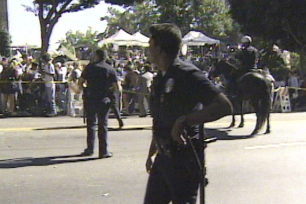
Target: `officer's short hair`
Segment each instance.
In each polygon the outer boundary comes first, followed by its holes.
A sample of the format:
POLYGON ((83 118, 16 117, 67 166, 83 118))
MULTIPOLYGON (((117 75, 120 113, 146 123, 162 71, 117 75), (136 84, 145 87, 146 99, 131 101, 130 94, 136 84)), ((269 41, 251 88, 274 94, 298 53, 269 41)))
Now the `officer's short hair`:
POLYGON ((170 57, 174 58, 178 56, 180 48, 181 48, 182 37, 180 29, 175 25, 173 24, 168 23, 165 23, 161 24, 155 24, 151 26, 149 30, 151 35, 151 38, 153 38, 156 45, 160 46, 163 51, 170 57))
POLYGON ((106 60, 108 56, 106 50, 101 49, 97 49, 96 52, 96 54, 100 60, 106 60))

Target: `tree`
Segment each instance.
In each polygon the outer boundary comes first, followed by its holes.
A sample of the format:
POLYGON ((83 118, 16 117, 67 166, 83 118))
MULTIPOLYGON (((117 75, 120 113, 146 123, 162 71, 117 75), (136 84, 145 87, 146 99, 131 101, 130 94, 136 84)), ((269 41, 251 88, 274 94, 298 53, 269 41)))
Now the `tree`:
POLYGON ((11 42, 9 34, 6 30, 0 30, 0 56, 2 56, 9 57, 10 55, 10 46, 11 42))
MULTIPOLYGON (((41 30, 41 49, 42 53, 47 52, 51 35, 54 28, 59 19, 63 14, 68 13, 76 12, 90 8, 91 8, 99 4, 101 0, 77 0, 79 1, 71 0, 33 0, 33 6, 24 6, 28 12, 32 12, 39 17, 40 26, 41 30)), ((129 5, 136 0, 107 0, 105 2, 120 5, 129 5)), ((137 0, 135 1, 141 1, 137 0)))
POLYGON ((77 12, 86 9, 91 8, 98 4, 99 4, 100 0, 82 0, 77 3, 73 0, 33 0, 33 7, 25 6, 26 10, 33 13, 39 17, 40 26, 41 32, 41 49, 42 53, 47 52, 49 45, 50 38, 53 30, 60 17, 65 13, 77 12))
POLYGON ((98 44, 97 43, 98 39, 97 37, 99 33, 97 32, 99 31, 93 31, 91 27, 89 27, 89 29, 84 33, 77 31, 76 32, 68 31, 66 34, 66 38, 59 41, 58 43, 60 43, 59 47, 63 46, 73 53, 75 52, 77 56, 79 59, 83 59, 88 58, 88 57, 92 51, 97 49, 98 48, 98 44))
POLYGON ((300 55, 300 68, 302 73, 306 73, 305 51, 306 45, 306 20, 305 22, 306 14, 305 9, 306 5, 306 1, 296 0, 269 0, 271 1, 263 0, 229 0, 231 10, 230 11, 233 18, 236 21, 241 25, 243 32, 260 37, 268 41, 275 43, 283 49, 299 53, 300 55))
POLYGON ((149 1, 145 1, 139 4, 135 4, 123 12, 117 9, 110 7, 108 10, 108 15, 101 18, 101 20, 106 20, 108 25, 103 37, 107 37, 115 33, 120 29, 123 29, 128 32, 132 34, 140 30, 144 35, 149 35, 149 27, 154 23, 158 22, 158 14, 154 4, 149 1))
POLYGON ((109 3, 117 5, 122 5, 127 6, 131 5, 136 2, 139 3, 140 3, 144 0, 105 0, 106 3, 109 3))
POLYGON ((183 34, 185 34, 191 30, 197 30, 205 33, 213 37, 222 38, 226 36, 232 35, 233 32, 238 32, 237 30, 233 30, 233 22, 228 12, 229 10, 223 1, 207 0, 157 0, 153 1, 149 0, 144 0, 142 4, 137 3, 131 6, 124 12, 114 9, 109 9, 110 16, 103 17, 102 19, 108 21, 108 26, 107 35, 111 35, 120 28, 122 28, 129 32, 133 33, 140 30, 143 34, 148 34, 148 27, 154 23, 163 23, 167 22, 176 24, 181 29, 183 34))

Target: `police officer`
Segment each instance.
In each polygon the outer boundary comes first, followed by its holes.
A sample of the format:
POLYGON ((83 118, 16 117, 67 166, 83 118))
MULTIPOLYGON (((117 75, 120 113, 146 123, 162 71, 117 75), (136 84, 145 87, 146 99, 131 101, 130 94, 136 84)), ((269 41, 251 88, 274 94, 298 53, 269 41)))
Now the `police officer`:
POLYGON ((253 39, 249 36, 246 35, 241 38, 241 44, 242 42, 241 49, 237 54, 237 58, 239 61, 241 69, 244 73, 248 72, 252 69, 257 69, 257 65, 259 57, 259 53, 257 49, 255 47, 251 46, 252 40, 253 39))
POLYGON ((106 63, 107 55, 106 51, 101 49, 96 50, 93 62, 86 66, 82 73, 79 84, 85 86, 84 91, 84 95, 85 111, 87 122, 87 147, 81 155, 84 156, 89 156, 93 154, 94 150, 95 136, 96 132, 95 130, 97 124, 98 126, 99 150, 99 158, 107 158, 112 156, 112 153, 108 151, 107 130, 108 115, 111 103, 111 98, 113 98, 116 91, 118 90, 117 77, 115 69, 106 63))
MULTIPOLYGON (((200 169, 192 150, 190 140, 197 148, 201 142, 198 139, 198 124, 206 122, 214 121, 228 114, 231 114, 232 108, 231 104, 224 94, 217 90, 214 86, 198 68, 191 64, 181 61, 178 57, 182 40, 180 28, 172 24, 157 24, 150 27, 151 38, 149 42, 150 61, 156 65, 159 71, 152 85, 152 103, 153 129, 153 136, 146 164, 149 175, 146 192, 144 200, 144 204, 167 204, 171 202, 177 204, 196 204, 197 192, 200 181, 200 169), (153 163, 153 156, 157 154, 155 158, 153 163)), ((196 151, 200 151, 199 147, 196 151)))

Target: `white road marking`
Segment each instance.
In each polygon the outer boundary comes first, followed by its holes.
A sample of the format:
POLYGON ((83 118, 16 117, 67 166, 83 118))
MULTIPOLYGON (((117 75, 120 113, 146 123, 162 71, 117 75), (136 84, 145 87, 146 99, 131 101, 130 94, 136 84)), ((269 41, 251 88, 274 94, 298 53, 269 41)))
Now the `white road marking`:
POLYGON ((252 146, 246 147, 244 148, 248 150, 261 149, 276 148, 285 147, 300 146, 306 145, 306 142, 295 142, 291 143, 287 143, 271 144, 266 145, 252 146))

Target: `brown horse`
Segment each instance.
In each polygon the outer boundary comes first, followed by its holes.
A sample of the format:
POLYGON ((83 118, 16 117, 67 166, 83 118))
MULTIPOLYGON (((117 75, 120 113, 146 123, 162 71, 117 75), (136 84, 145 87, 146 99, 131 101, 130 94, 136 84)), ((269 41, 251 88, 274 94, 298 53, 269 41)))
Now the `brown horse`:
MULTIPOLYGON (((223 59, 218 59, 214 64, 214 66, 210 73, 210 77, 215 77, 221 75, 228 81, 227 88, 227 93, 226 93, 233 104, 238 103, 239 105, 239 110, 241 117, 241 121, 239 127, 244 127, 244 121, 242 105, 245 100, 249 101, 253 107, 257 117, 256 124, 255 128, 251 134, 252 136, 257 134, 262 127, 265 122, 267 122, 267 126, 265 134, 270 133, 270 124, 269 117, 270 119, 271 97, 271 92, 272 88, 271 83, 264 75, 258 72, 254 71, 244 73, 239 69, 225 60, 223 59)), ((235 126, 235 115, 233 112, 232 118, 232 122, 230 126, 231 127, 235 126)))

